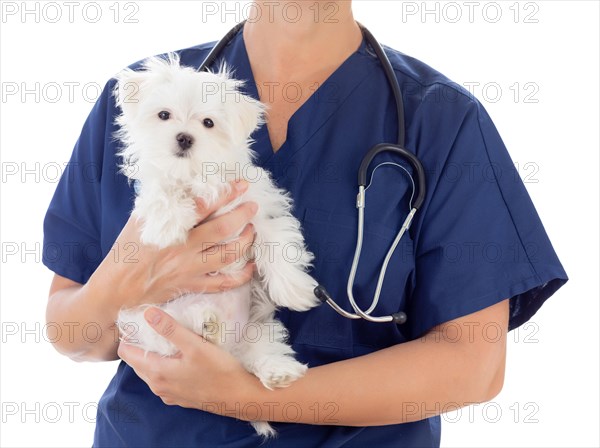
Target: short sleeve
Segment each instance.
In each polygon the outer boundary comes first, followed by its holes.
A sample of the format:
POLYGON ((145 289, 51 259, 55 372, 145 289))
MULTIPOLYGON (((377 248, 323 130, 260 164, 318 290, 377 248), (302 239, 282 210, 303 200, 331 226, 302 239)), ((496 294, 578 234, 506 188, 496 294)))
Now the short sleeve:
POLYGON ((510 297, 510 312, 509 329, 514 329, 529 320, 549 297, 563 285, 568 279, 527 191, 505 146, 487 112, 477 100, 471 99, 458 130, 447 134, 455 137, 439 172, 434 182, 429 183, 428 199, 421 219, 416 249, 414 289, 408 304, 410 334, 417 338, 437 325, 476 312, 510 297))
POLYGON ((44 233, 42 261, 49 269, 62 276, 82 284, 86 283, 101 261, 101 182, 103 170, 104 147, 112 139, 111 130, 111 106, 112 101, 110 81, 106 86, 87 119, 67 165, 58 183, 44 219, 43 228, 44 233))

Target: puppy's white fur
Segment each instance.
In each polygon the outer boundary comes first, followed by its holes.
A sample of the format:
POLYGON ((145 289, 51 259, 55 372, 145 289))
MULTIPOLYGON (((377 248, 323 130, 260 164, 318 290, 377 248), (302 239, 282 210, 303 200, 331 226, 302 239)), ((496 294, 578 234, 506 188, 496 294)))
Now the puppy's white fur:
MULTIPOLYGON (((255 242, 250 249, 250 256, 229 265, 219 272, 234 275, 242 269, 250 257, 255 259, 257 272, 249 284, 222 293, 186 294, 160 306, 180 323, 230 352, 268 388, 285 387, 305 373, 307 367, 296 360, 292 349, 286 342, 286 329, 273 317, 277 306, 304 312, 319 303, 312 292, 317 282, 306 273, 314 256, 305 247, 298 220, 290 212, 292 204, 288 194, 275 186, 268 172, 254 165, 249 136, 262 122, 264 105, 238 91, 242 83, 232 78, 224 66, 218 73, 202 72, 180 66, 178 54, 169 54, 167 58, 149 58, 138 71, 128 69, 118 75, 114 96, 122 112, 117 119, 119 129, 117 136, 122 142, 123 174, 140 185, 133 213, 141 222, 141 242, 162 248, 183 243, 198 219, 194 198, 199 196, 210 205, 229 190, 229 180, 242 177, 250 183, 245 194, 216 213, 227 213, 245 200, 258 203, 258 212, 252 220, 256 233, 255 242), (183 137, 191 146, 185 150, 180 141, 183 137)), ((120 311, 117 324, 130 343, 135 343, 146 350, 172 356, 178 349, 148 326, 143 316, 145 306, 120 311)), ((264 436, 274 435, 274 429, 266 422, 252 422, 258 433, 264 436)))

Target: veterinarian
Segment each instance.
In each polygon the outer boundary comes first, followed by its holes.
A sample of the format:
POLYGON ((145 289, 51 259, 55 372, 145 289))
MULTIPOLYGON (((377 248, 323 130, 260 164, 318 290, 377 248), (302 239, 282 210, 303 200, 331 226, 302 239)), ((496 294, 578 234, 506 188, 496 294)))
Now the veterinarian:
MULTIPOLYGON (((533 205, 497 131, 482 105, 463 89, 421 61, 386 48, 403 93, 407 148, 419 157, 427 173, 427 198, 389 264, 377 315, 405 311, 409 319, 402 326, 344 319, 327 305, 302 313, 280 310, 279 317, 288 329, 298 359, 310 365, 307 375, 285 389, 267 390, 230 355, 177 324, 168 316, 150 307, 145 318, 181 350, 176 358, 161 358, 120 342, 113 323, 120 308, 148 302, 165 302, 181 290, 214 292, 238 286, 251 278, 253 265, 249 263, 241 279, 208 274, 243 256, 240 249, 254 238, 249 226, 235 245, 215 246, 249 222, 257 207, 247 202, 228 214, 205 222, 211 212, 244 192, 247 182, 236 183, 231 195, 210 208, 198 202, 199 225, 190 231, 188 244, 160 250, 140 244, 138 224, 129 217, 135 193, 117 168, 114 116, 118 114, 111 93, 115 81, 111 79, 88 118, 48 210, 44 225, 44 263, 54 272, 46 319, 64 327, 66 336, 53 344, 60 352, 76 360, 123 360, 99 403, 94 446, 211 446, 252 447, 262 443, 247 420, 272 421, 279 435, 262 446, 428 446, 440 446, 440 413, 494 398, 503 387, 507 332, 526 322, 567 279, 533 205), (87 341, 82 333, 67 331, 74 325, 99 324, 103 330, 100 341, 87 341), (91 166, 102 174, 91 179, 85 170, 91 166)), ((278 184, 290 191, 309 247, 317 255, 312 273, 346 309, 350 309, 345 289, 356 241, 356 174, 362 157, 375 143, 396 141, 397 119, 394 102, 381 67, 355 23, 349 1, 320 3, 322 18, 335 6, 335 21, 315 20, 314 2, 301 2, 301 19, 292 24, 276 13, 246 24, 222 54, 239 79, 249 80, 244 91, 269 105, 268 122, 253 135, 258 164, 270 170, 278 184)), ((354 295, 363 307, 369 307, 382 261, 407 210, 411 190, 405 177, 390 167, 379 169, 368 195, 363 253, 354 285, 354 295)), ((214 44, 206 44, 180 51, 183 65, 199 66, 214 44)), ((254 7, 268 12, 269 2, 256 1, 254 7)))

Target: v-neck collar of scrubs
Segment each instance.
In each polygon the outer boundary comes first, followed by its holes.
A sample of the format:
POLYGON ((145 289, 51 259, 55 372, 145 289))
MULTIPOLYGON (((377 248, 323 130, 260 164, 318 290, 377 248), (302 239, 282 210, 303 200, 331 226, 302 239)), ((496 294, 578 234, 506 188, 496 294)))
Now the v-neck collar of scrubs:
MULTIPOLYGON (((262 166, 274 172, 286 165, 297 152, 305 148, 311 139, 327 122, 352 93, 367 77, 373 65, 365 62, 374 58, 368 50, 364 37, 358 49, 349 56, 310 96, 294 113, 288 121, 286 140, 276 153, 273 149, 266 124, 257 129, 252 136, 254 142, 252 146, 257 155, 257 164, 262 166)), ((246 81, 242 91, 256 99, 260 99, 256 83, 253 74, 243 36, 241 29, 223 53, 226 61, 233 61, 234 78, 246 81)))

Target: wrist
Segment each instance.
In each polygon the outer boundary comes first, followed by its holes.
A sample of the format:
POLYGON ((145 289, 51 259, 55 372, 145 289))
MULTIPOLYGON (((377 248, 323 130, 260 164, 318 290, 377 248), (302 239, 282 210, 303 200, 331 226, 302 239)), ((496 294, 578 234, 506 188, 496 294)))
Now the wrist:
POLYGON ((229 392, 225 396, 219 395, 210 400, 201 400, 198 407, 200 409, 245 421, 249 421, 266 420, 266 416, 272 415, 273 397, 269 395, 270 390, 266 389, 258 379, 252 373, 244 372, 246 379, 237 382, 238 387, 234 388, 228 388, 229 392))
MULTIPOLYGON (((277 415, 281 410, 283 404, 281 398, 282 398, 281 389, 269 390, 255 376, 250 374, 252 378, 251 386, 245 389, 245 395, 243 400, 239 404, 241 411, 241 419, 247 421, 282 421, 277 415)), ((293 384, 285 388, 287 389, 292 388, 293 384)))
MULTIPOLYGON (((124 242, 117 240, 111 250, 94 273, 88 282, 103 306, 115 316, 121 308, 129 308, 142 303, 141 299, 148 297, 148 291, 153 289, 153 285, 148 285, 147 274, 152 268, 150 264, 153 258, 144 251, 139 242, 124 242)), ((152 302, 150 299, 145 302, 152 302)))
POLYGON ((108 280, 98 268, 90 278, 87 283, 82 286, 80 292, 82 299, 92 315, 106 326, 113 325, 116 321, 118 312, 121 307, 118 296, 115 292, 119 289, 116 282, 108 280))

